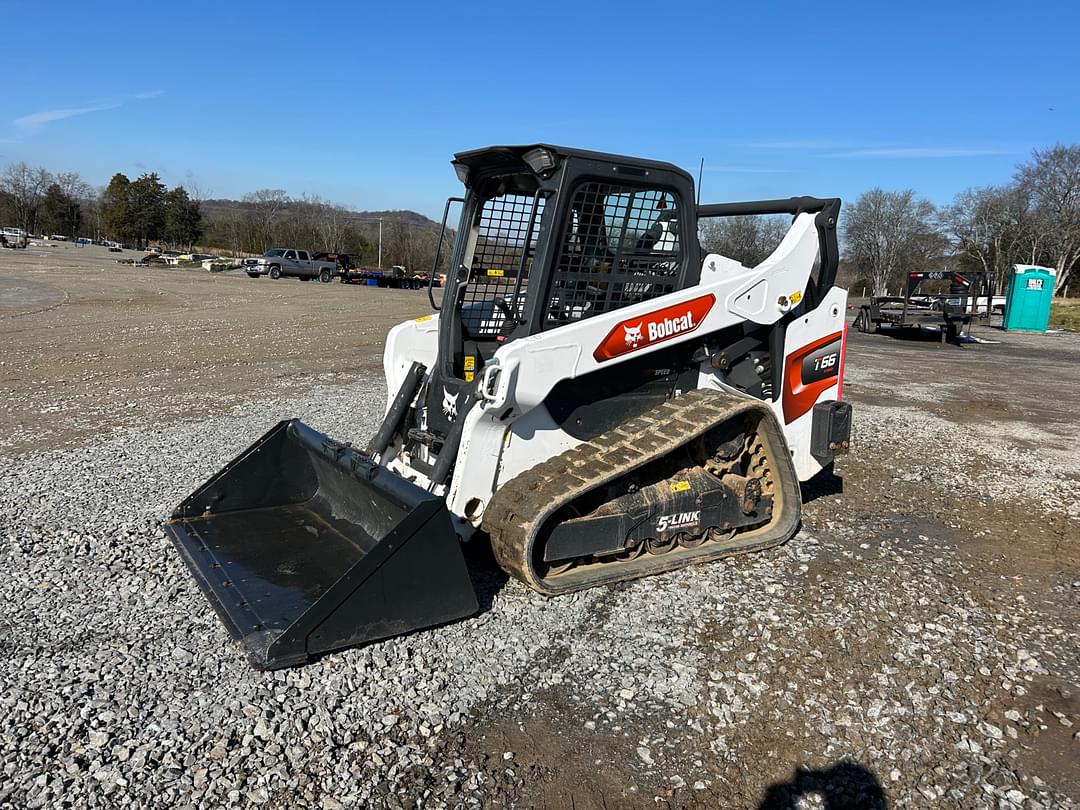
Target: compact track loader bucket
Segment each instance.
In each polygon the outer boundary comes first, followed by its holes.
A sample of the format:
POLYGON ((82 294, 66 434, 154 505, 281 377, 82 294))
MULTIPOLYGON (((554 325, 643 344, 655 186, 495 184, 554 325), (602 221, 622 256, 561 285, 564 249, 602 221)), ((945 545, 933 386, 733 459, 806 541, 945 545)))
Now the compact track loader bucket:
POLYGON ((462 618, 477 611, 477 603, 456 533, 443 500, 373 463, 366 457, 295 420, 281 422, 182 503, 164 527, 232 636, 244 645, 255 668, 272 669, 302 663, 313 655, 462 618))

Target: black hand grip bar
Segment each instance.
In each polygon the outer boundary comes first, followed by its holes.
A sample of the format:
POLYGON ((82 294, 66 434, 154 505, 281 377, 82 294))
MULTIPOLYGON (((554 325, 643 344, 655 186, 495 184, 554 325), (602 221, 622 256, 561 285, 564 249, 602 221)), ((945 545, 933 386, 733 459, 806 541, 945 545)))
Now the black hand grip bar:
POLYGON ((816 213, 815 224, 818 234, 820 257, 820 270, 816 283, 812 279, 806 290, 807 307, 812 309, 834 285, 839 262, 839 250, 836 232, 841 204, 840 198, 818 198, 810 196, 783 199, 700 205, 696 208, 698 218, 786 214, 794 216, 804 213, 816 213))
POLYGON ((841 201, 837 198, 818 198, 809 196, 781 199, 713 204, 697 206, 697 218, 720 217, 750 215, 791 214, 824 212, 831 209, 834 217, 838 214, 841 201))

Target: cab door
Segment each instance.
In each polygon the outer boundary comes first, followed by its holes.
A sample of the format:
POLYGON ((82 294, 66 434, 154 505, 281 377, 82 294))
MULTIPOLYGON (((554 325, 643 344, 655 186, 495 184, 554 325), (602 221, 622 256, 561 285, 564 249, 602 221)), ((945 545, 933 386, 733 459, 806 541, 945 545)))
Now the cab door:
POLYGON ((292 250, 286 250, 282 257, 282 266, 283 275, 295 275, 298 270, 296 251, 292 250))
POLYGON ((299 270, 299 274, 306 277, 311 277, 315 275, 312 262, 307 251, 297 251, 297 262, 299 270))

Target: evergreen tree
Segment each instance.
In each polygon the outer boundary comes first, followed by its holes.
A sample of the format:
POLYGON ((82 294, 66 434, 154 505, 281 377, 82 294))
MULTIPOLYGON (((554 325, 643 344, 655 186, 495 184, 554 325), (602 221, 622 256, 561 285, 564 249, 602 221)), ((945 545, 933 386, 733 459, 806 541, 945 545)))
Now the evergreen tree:
POLYGON ((165 197, 164 239, 172 245, 190 248, 202 235, 202 217, 198 201, 191 199, 184 187, 180 186, 168 192, 165 197))
POLYGON ((141 246, 145 247, 149 241, 161 239, 164 233, 165 221, 165 202, 166 196, 165 187, 156 173, 145 173, 130 184, 128 194, 133 234, 141 246))
POLYGON ((112 178, 102 195, 101 204, 101 216, 106 232, 111 239, 122 241, 133 239, 136 235, 131 196, 131 182, 123 173, 117 173, 112 178))

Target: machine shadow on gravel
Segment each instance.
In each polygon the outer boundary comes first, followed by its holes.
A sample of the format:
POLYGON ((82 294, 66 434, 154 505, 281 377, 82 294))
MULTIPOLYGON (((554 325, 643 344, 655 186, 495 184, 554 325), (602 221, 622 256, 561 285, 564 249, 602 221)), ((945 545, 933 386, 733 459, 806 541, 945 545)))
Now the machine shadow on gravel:
POLYGON ((469 576, 476 594, 478 606, 477 615, 482 615, 492 608, 496 595, 505 587, 509 580, 509 575, 498 565, 488 540, 469 542, 463 546, 464 557, 469 576))
POLYGON ((842 494, 844 490, 844 478, 835 474, 831 466, 821 471, 817 476, 801 484, 801 493, 803 504, 809 503, 822 497, 842 494))
POLYGON ((888 806, 883 787, 875 775, 865 767, 855 762, 843 760, 824 770, 812 770, 799 767, 788 782, 770 784, 758 806, 758 810, 795 810, 801 798, 810 794, 816 794, 821 797, 823 810, 885 810, 888 806))
POLYGON ((932 329, 921 329, 890 327, 885 327, 875 334, 896 341, 917 344, 921 343, 959 347, 965 346, 969 342, 960 337, 948 337, 943 341, 939 331, 932 329))

